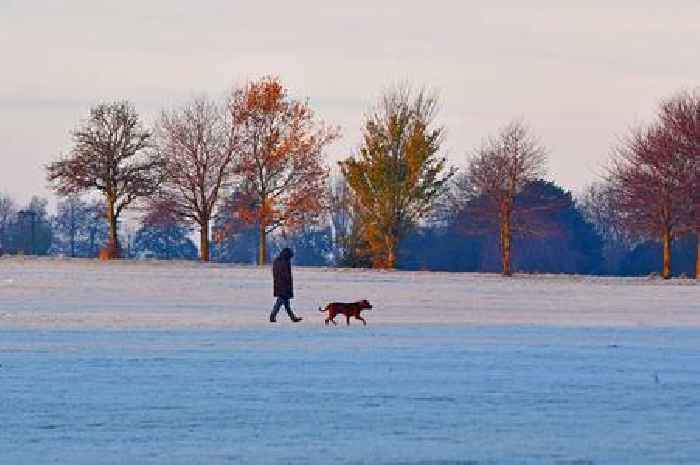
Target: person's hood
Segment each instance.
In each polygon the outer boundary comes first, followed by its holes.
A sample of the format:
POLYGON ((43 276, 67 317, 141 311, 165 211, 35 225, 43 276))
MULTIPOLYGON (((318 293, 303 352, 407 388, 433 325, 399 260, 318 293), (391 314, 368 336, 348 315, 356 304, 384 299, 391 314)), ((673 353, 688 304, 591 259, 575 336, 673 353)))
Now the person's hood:
POLYGON ((289 248, 285 248, 280 252, 279 257, 285 260, 290 260, 294 255, 293 251, 289 248))

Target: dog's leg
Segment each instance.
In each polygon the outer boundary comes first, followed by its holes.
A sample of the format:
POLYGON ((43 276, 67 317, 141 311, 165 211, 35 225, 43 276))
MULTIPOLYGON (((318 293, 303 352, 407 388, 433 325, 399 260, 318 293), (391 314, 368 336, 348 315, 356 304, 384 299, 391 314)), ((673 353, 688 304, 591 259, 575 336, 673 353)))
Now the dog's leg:
POLYGON ((365 319, 359 315, 358 314, 355 318, 363 322, 364 325, 367 325, 367 323, 365 319))
POLYGON ((349 327, 350 323, 350 315, 346 315, 346 323, 349 327))
POLYGON ((337 325, 337 321, 336 323, 335 319, 331 319, 331 321, 336 327, 337 325))

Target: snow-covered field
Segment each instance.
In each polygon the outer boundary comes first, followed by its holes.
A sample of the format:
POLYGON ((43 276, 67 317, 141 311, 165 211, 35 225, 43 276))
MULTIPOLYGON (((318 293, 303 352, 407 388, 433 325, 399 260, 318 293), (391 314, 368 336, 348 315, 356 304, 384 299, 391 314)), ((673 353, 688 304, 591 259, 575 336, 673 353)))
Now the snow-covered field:
MULTIPOLYGON (((392 272, 298 268, 294 272, 296 298, 292 305, 307 318, 306 326, 319 325, 323 320, 317 308, 331 301, 353 301, 368 298, 377 309, 366 316, 371 325, 445 324, 450 325, 537 325, 575 327, 700 327, 700 286, 693 280, 612 279, 557 276, 521 276, 509 279, 483 274, 392 272)), ((152 262, 101 263, 96 261, 0 258, 0 325, 7 329, 236 329, 266 326, 266 319, 273 302, 270 268, 240 267, 212 264, 152 262)))
POLYGON ((265 322, 272 302, 268 269, 182 263, 116 263, 0 258, 0 464, 369 464, 395 465, 554 464, 558 465, 623 464, 700 464, 700 287, 692 281, 521 276, 508 280, 489 275, 295 269, 296 308, 307 320, 293 326, 282 312, 276 326, 265 322), (377 308, 365 315, 370 324, 324 328, 317 307, 331 300, 355 300, 367 297, 377 308))

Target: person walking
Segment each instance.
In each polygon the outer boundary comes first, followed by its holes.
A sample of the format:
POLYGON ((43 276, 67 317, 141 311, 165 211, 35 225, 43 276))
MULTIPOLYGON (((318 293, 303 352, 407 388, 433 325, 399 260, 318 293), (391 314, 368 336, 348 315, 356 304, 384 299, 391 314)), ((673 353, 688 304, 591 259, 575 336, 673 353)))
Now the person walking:
POLYGON ((273 262, 273 294, 277 299, 270 315, 269 320, 272 324, 276 322, 276 318, 281 306, 284 306, 287 313, 292 322, 296 323, 302 321, 302 318, 295 315, 291 308, 290 299, 294 298, 293 289, 293 283, 291 267, 291 260, 293 256, 293 251, 288 248, 284 248, 273 262))

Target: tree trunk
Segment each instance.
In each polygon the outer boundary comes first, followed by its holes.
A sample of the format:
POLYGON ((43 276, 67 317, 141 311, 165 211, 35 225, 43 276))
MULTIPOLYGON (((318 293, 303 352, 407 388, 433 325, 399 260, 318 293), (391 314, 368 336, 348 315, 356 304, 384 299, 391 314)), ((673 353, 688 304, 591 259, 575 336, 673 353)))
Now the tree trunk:
POLYGON ((505 206, 502 213, 500 237, 502 258, 502 272, 503 276, 512 276, 511 265, 511 243, 512 239, 511 222, 511 216, 509 207, 505 206))
POLYGON ((119 258, 120 252, 118 239, 117 226, 117 218, 114 207, 115 205, 115 200, 108 197, 107 202, 107 215, 110 229, 109 233, 108 250, 108 258, 119 258))
POLYGON ((210 258, 209 244, 209 220, 205 218, 200 226, 200 260, 204 262, 208 262, 210 258))
POLYGON ((662 275, 663 279, 671 279, 671 243, 672 241, 671 232, 667 227, 663 233, 662 239, 663 245, 663 264, 662 275))
POLYGON ((395 269, 396 267, 396 254, 394 250, 390 250, 387 255, 387 258, 385 266, 386 269, 395 269))
POLYGON ((260 222, 258 225, 259 242, 258 251, 258 265, 261 266, 265 265, 267 261, 266 233, 266 229, 264 223, 260 222))
POLYGON ((392 240, 388 247, 385 266, 383 266, 387 269, 395 269, 397 260, 397 253, 396 248, 397 250, 396 241, 392 240))
POLYGON ((503 267, 502 274, 505 276, 512 276, 511 265, 511 234, 510 229, 508 225, 504 225, 504 230, 502 234, 502 257, 503 267))

